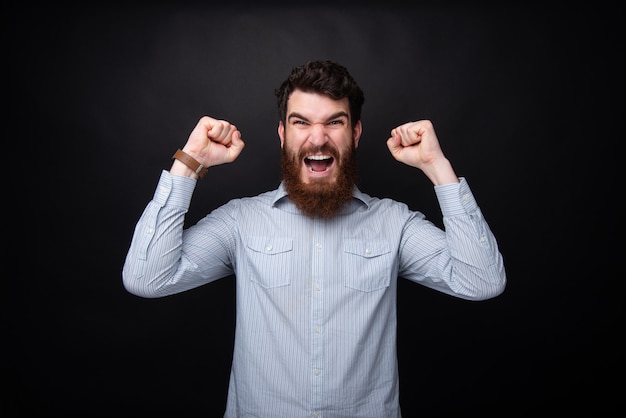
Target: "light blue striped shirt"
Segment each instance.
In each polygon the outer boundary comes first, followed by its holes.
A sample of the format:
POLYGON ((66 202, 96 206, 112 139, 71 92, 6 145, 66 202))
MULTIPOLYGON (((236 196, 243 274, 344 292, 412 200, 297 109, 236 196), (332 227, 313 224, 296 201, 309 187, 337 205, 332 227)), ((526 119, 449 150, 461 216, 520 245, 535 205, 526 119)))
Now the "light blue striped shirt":
POLYGON ((160 297, 188 290, 230 275, 236 276, 236 326, 233 358, 225 417, 346 418, 400 418, 398 365, 396 354, 396 314, 397 278, 402 277, 445 293, 469 300, 483 300, 503 293, 506 279, 502 256, 465 179, 460 177, 460 183, 436 186, 435 190, 443 216, 444 231, 399 201, 371 197, 355 188, 353 202, 330 221, 303 216, 288 198, 282 184, 275 190, 252 197, 235 199, 218 208, 190 228, 183 230, 184 220, 197 180, 163 171, 153 198, 148 204, 136 227, 123 269, 123 284, 129 292, 144 297, 160 297))

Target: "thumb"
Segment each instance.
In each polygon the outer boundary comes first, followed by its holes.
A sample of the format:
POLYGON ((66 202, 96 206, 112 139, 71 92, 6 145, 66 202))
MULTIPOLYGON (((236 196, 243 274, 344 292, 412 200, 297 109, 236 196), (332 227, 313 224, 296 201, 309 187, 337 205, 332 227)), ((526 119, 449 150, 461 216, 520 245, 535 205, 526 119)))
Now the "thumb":
POLYGON ((240 154, 245 146, 245 142, 243 141, 242 136, 240 131, 236 131, 232 136, 232 140, 229 147, 230 161, 234 161, 240 154))
POLYGON ((402 148, 401 143, 401 137, 398 135, 392 135, 387 141, 387 145, 390 152, 394 155, 396 155, 401 149, 402 148))

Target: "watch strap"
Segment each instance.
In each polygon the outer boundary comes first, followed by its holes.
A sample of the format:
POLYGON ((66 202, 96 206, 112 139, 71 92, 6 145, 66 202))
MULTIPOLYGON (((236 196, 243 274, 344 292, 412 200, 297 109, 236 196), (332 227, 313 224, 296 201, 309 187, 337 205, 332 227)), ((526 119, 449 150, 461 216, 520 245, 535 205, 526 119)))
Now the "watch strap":
POLYGON ((180 161, 192 170, 197 174, 199 179, 201 179, 205 176, 209 169, 198 162, 198 161, 180 149, 178 149, 175 153, 172 158, 180 161))

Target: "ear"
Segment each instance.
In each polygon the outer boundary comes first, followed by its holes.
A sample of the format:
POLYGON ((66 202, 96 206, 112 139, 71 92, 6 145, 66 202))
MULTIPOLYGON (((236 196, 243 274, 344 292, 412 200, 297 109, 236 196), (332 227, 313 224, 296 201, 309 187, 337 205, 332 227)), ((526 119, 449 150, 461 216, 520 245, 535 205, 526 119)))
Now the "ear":
POLYGON ((354 149, 358 148, 359 141, 362 133, 362 122, 359 120, 353 129, 353 133, 354 149))
POLYGON ((283 122, 284 121, 279 121, 279 124, 277 130, 280 140, 280 144, 282 150, 284 143, 284 132, 285 128, 283 122))

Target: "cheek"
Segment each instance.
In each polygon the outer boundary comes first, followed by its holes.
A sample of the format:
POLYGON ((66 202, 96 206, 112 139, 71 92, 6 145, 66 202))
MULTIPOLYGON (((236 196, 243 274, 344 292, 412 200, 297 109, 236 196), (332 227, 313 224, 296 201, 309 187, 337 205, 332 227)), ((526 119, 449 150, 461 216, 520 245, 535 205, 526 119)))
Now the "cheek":
POLYGON ((298 154, 302 148, 303 141, 300 140, 296 135, 292 134, 288 135, 286 134, 281 142, 281 147, 289 153, 289 155, 298 154))
POLYGON ((297 162, 299 161, 299 150, 293 147, 293 145, 290 141, 286 140, 284 142, 283 140, 283 145, 282 149, 283 151, 283 155, 290 160, 294 160, 292 161, 297 162))

